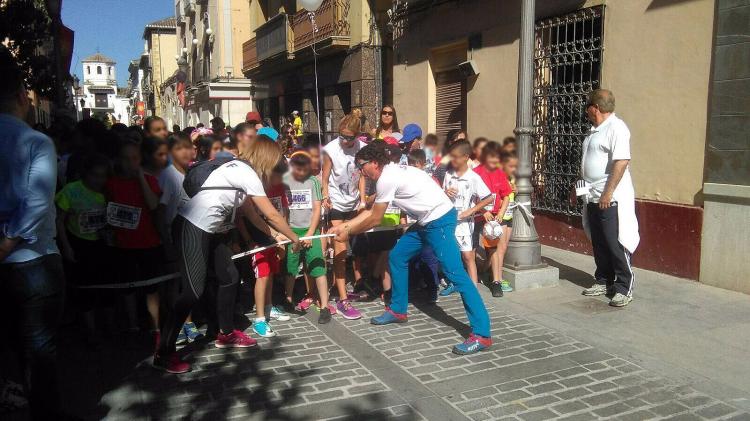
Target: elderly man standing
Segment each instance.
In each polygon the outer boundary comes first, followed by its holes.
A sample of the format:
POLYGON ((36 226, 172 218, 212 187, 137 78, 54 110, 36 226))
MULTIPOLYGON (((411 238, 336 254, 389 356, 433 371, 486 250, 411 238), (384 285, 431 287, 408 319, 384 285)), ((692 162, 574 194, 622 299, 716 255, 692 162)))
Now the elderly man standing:
POLYGON ((594 124, 589 134, 584 141, 581 172, 584 183, 578 187, 583 187, 586 205, 583 214, 584 229, 591 240, 596 267, 594 285, 581 293, 587 296, 607 295, 611 300, 609 305, 622 308, 632 302, 634 278, 630 259, 640 240, 635 210, 634 188, 628 167, 631 159, 630 146, 630 133, 625 123, 614 114, 615 99, 611 90, 599 89, 590 93, 586 109, 587 118, 594 124))
POLYGON ((36 420, 58 419, 59 401, 56 359, 57 330, 63 307, 64 277, 61 258, 55 242, 55 209, 53 199, 55 191, 57 166, 55 148, 50 138, 28 126, 23 120, 29 112, 30 104, 24 85, 22 73, 6 50, 0 47, 0 119, 0 232, 0 308, 3 312, 4 325, 13 333, 6 343, 14 345, 22 355, 32 418, 36 420))

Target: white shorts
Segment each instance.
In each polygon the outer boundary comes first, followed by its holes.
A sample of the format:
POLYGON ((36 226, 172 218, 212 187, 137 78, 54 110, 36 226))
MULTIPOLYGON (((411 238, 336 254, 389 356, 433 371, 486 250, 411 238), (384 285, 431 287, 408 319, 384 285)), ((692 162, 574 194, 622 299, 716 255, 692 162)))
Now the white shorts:
POLYGON ((459 250, 463 252, 466 251, 470 251, 474 250, 473 246, 472 235, 456 235, 457 243, 458 241, 459 250))
POLYGON ((457 225, 456 229, 455 234, 459 247, 460 251, 471 251, 474 249, 473 244, 473 236, 474 226, 473 221, 460 221, 457 225))

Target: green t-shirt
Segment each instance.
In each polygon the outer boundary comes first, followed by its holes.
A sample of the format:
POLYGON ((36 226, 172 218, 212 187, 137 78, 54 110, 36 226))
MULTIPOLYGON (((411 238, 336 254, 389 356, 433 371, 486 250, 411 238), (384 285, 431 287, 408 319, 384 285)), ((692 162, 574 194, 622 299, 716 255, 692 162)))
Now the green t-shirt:
POLYGON ((312 176, 301 182, 294 179, 291 175, 287 175, 285 182, 288 188, 287 193, 287 197, 289 205, 289 223, 292 228, 310 228, 313 211, 313 202, 322 200, 322 193, 320 181, 316 177, 312 176))
POLYGON ((62 210, 69 213, 66 223, 66 228, 74 235, 82 239, 94 241, 100 238, 98 233, 106 224, 106 201, 104 195, 89 189, 80 180, 66 184, 61 191, 56 194, 55 201, 56 205, 62 210))

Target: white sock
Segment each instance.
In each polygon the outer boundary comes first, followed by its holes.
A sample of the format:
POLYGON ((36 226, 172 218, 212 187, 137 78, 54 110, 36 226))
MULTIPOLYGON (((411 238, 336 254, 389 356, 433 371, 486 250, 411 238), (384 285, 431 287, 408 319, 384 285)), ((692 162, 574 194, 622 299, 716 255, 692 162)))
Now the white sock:
POLYGON ((258 317, 254 319, 255 324, 256 323, 261 322, 265 322, 266 320, 266 318, 264 317, 258 317))

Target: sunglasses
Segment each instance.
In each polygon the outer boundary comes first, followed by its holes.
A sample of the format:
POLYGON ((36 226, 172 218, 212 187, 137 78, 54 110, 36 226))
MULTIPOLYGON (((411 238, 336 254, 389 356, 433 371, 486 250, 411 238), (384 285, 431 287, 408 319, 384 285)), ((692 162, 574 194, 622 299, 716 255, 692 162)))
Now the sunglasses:
POLYGON ((393 116, 394 114, 394 112, 392 111, 384 111, 386 110, 382 111, 381 115, 386 116, 393 116))
POLYGON ((346 141, 351 142, 355 140, 357 136, 355 135, 348 136, 346 135, 341 134, 338 136, 346 141))
POLYGON ((364 161, 360 161, 356 163, 355 164, 356 169, 360 171, 362 171, 363 168, 366 164, 372 162, 368 160, 364 161))

